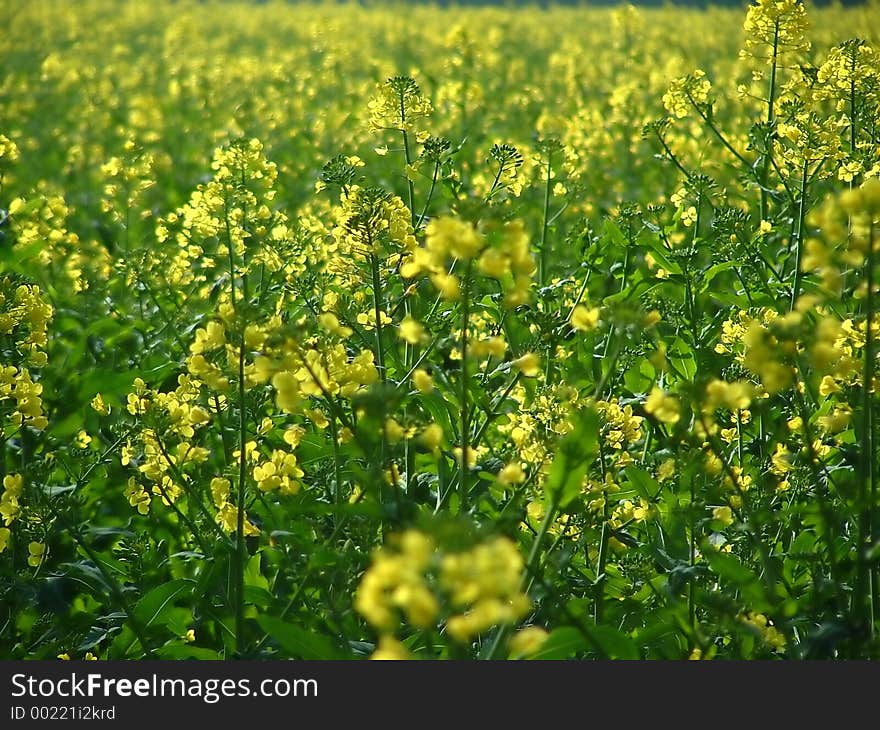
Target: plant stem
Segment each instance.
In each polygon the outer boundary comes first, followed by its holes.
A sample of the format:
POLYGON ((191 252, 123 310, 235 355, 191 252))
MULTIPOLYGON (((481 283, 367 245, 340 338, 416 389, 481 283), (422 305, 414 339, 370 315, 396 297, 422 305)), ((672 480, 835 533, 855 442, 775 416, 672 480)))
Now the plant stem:
POLYGON ((867 291, 865 304, 866 318, 866 328, 864 352, 862 400, 862 458, 859 502, 860 512, 857 561, 858 571, 856 598, 858 611, 867 611, 867 625, 872 637, 875 629, 875 588, 872 584, 876 574, 875 568, 868 570, 866 551, 873 546, 876 493, 873 413, 874 347, 873 327, 874 289, 874 230, 873 223, 869 225, 868 246, 865 264, 865 276, 867 291))
POLYGON ((795 271, 794 282, 792 287, 790 305, 790 311, 794 310, 799 293, 802 277, 802 264, 804 231, 803 233, 805 216, 806 200, 808 177, 808 160, 805 159, 802 171, 802 181, 800 195, 796 232, 795 271))
POLYGON ((469 285, 472 263, 469 259, 463 275, 462 292, 461 354, 460 412, 460 427, 461 453, 459 490, 460 500, 459 512, 464 512, 467 506, 468 488, 469 454, 469 435, 470 425, 469 421, 467 356, 468 352, 468 332, 470 308, 469 298, 471 289, 469 285))
MULTIPOLYGON (((775 102, 779 46, 780 20, 776 18, 774 29, 774 35, 769 86, 767 116, 766 121, 769 126, 775 119, 775 102)), ((773 145, 771 133, 767 140, 766 156, 762 167, 760 183, 760 210, 761 220, 768 220, 768 214, 767 178, 768 178, 773 145)))
MULTIPOLYGON (((244 322, 237 322, 240 330, 238 366, 239 425, 239 463, 236 502, 237 513, 236 520, 236 543, 234 579, 234 611, 236 655, 240 658, 244 650, 244 579, 246 555, 246 547, 244 537, 244 513, 246 498, 246 449, 247 427, 245 401, 245 380, 244 376, 245 352, 244 322)), ((229 202, 227 197, 224 202, 225 208, 225 227, 229 266, 231 303, 237 319, 239 314, 236 304, 236 266, 229 214, 229 202)), ((247 277, 242 266, 242 276, 247 277)))
POLYGON ((440 164, 438 161, 435 165, 430 188, 423 208, 414 226, 414 230, 418 231, 424 221, 427 214, 428 208, 433 196, 438 178, 440 168, 440 164))
POLYGON ((693 474, 689 481, 689 566, 692 570, 688 584, 688 621, 691 629, 695 629, 695 577, 693 572, 696 562, 695 507, 695 491, 693 474))
POLYGON ((549 208, 551 193, 551 177, 552 149, 547 150, 546 180, 544 200, 543 204, 542 227, 540 246, 539 279, 539 286, 543 287, 546 283, 548 262, 547 237, 549 222, 549 208))
POLYGON ((405 173, 405 177, 408 187, 408 198, 409 208, 411 215, 411 223, 415 229, 416 222, 414 207, 414 185, 409 175, 409 168, 412 163, 411 158, 407 131, 406 130, 406 111, 405 106, 404 95, 401 91, 399 98, 399 107, 401 122, 401 129, 406 168, 405 173))
MULTIPOLYGON (((375 318, 376 343, 377 357, 381 381, 386 383, 387 377, 385 362, 384 349, 382 337, 381 308, 381 283, 378 258, 374 253, 370 253, 370 259, 372 279, 374 314, 375 318)), ((372 240, 368 243, 372 246, 372 240)))
MULTIPOLYGON (((340 506, 342 500, 341 487, 342 489, 341 476, 339 442, 337 420, 335 413, 331 413, 330 420, 330 429, 332 441, 334 464, 334 491, 333 495, 334 503, 337 508, 340 506)), ((336 526, 338 525, 340 513, 336 512, 334 518, 336 526)))
MULTIPOLYGON (((594 582, 594 621, 597 625, 601 622, 604 608, 604 595, 605 569, 607 562, 607 554, 609 542, 608 535, 608 524, 609 520, 607 491, 603 491, 602 525, 600 535, 599 551, 597 559, 596 572, 594 582)), ((606 474, 605 459, 603 442, 601 436, 598 441, 599 451, 599 463, 604 486, 606 474)))

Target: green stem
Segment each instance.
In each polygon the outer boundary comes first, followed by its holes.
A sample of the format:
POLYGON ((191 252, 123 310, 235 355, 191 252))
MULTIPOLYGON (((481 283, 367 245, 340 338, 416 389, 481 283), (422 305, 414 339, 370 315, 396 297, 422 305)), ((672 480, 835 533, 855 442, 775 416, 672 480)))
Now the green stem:
POLYGON ((658 131, 656 135, 667 156, 684 176, 686 180, 690 179, 690 174, 687 169, 683 166, 671 150, 662 135, 658 131))
MULTIPOLYGON (((380 377, 383 383, 387 380, 382 332, 381 313, 381 300, 382 292, 378 258, 374 253, 370 253, 370 258, 373 294, 373 299, 375 322, 377 359, 380 373, 380 377)), ((368 241, 369 245, 372 246, 372 241, 368 241)))
MULTIPOLYGON (((339 440, 336 415, 331 412, 330 423, 334 463, 334 479, 335 483, 333 496, 335 504, 337 508, 341 505, 342 499, 341 464, 338 438, 339 440)), ((334 518, 338 526, 339 513, 337 512, 334 518)))
MULTIPOLYGON (((594 621, 597 625, 601 622, 604 609, 604 595, 605 573, 609 542, 608 536, 609 526, 608 496, 603 487, 603 498, 602 523, 594 584, 594 621)), ((599 462, 602 478, 604 485, 606 476, 605 457, 603 443, 600 436, 599 441, 599 462)))
POLYGON ((410 177, 409 168, 412 163, 407 132, 405 127, 406 123, 406 113, 403 93, 400 93, 399 104, 401 123, 401 129, 406 168, 405 173, 405 177, 408 187, 408 199, 412 225, 415 228, 416 221, 414 207, 414 185, 410 177))
POLYGON ((542 228, 540 244, 539 281, 539 286, 543 287, 546 283, 549 251, 547 249, 547 235, 549 224, 549 207, 551 195, 551 175, 552 151, 548 149, 547 154, 545 195, 544 198, 542 220, 542 228))
MULTIPOLYGON (((244 536, 244 515, 246 499, 246 454, 247 428, 245 398, 245 379, 244 375, 245 351, 244 323, 238 322, 240 329, 238 367, 239 425, 239 463, 236 502, 237 511, 236 522, 236 555, 234 577, 235 644, 237 657, 242 657, 244 650, 244 579, 246 556, 246 546, 244 536)), ((236 305, 236 266, 229 214, 229 201, 225 198, 225 227, 229 266, 231 303, 236 314, 239 314, 236 305)))
POLYGON ((436 161, 435 165, 430 188, 423 208, 414 227, 417 232, 420 228, 427 214, 428 208, 433 196, 438 178, 440 167, 440 163, 436 161))
POLYGON ((867 612, 867 624, 872 637, 874 633, 875 623, 874 587, 870 584, 876 573, 874 569, 868 570, 866 551, 873 546, 876 492, 873 414, 874 346, 873 328, 874 288, 874 232, 873 223, 869 226, 868 246, 865 265, 865 277, 867 290, 865 306, 866 316, 866 330, 864 352, 862 402, 862 458, 859 501, 860 509, 858 552, 857 610, 867 612))
POLYGON ((713 121, 705 112, 701 106, 692 97, 688 92, 687 96, 692 105, 716 137, 722 144, 740 163, 744 165, 746 170, 751 171, 751 166, 744 156, 736 150, 713 121))
POLYGON ((688 585, 688 619, 690 629, 696 629, 695 616, 695 578, 693 569, 696 563, 696 545, 695 522, 695 505, 696 497, 693 476, 689 481, 689 565, 691 569, 690 579, 688 585))
POLYGON ((460 498, 460 512, 464 512, 467 506, 469 461, 469 435, 470 425, 469 418, 468 389, 469 385, 467 364, 468 348, 468 333, 470 309, 469 297, 470 293, 469 281, 471 272, 472 262, 468 261, 463 275, 462 292, 461 354, 460 412, 460 430, 461 452, 459 490, 460 498))
POLYGON ((245 398, 245 387, 244 366, 245 356, 244 329, 242 326, 238 366, 239 410, 239 465, 237 503, 236 547, 237 562, 235 611, 236 651, 238 658, 242 657, 244 648, 244 581, 245 565, 247 557, 244 533, 244 519, 246 496, 246 473, 247 457, 246 453, 247 429, 245 398))
POLYGON ((803 274, 802 269, 803 244, 804 234, 803 230, 804 226, 806 206, 806 199, 808 179, 808 162, 805 158, 802 170, 802 176, 796 234, 795 267, 794 283, 792 287, 790 305, 790 311, 794 310, 799 294, 803 274))
MULTIPOLYGON (((774 35, 769 86, 767 116, 766 121, 769 126, 775 119, 775 102, 779 46, 780 20, 776 18, 774 29, 774 35)), ((772 134, 767 139, 766 156, 762 167, 760 185, 760 210, 761 220, 768 220, 768 206, 767 183, 771 159, 773 152, 773 145, 772 134)))

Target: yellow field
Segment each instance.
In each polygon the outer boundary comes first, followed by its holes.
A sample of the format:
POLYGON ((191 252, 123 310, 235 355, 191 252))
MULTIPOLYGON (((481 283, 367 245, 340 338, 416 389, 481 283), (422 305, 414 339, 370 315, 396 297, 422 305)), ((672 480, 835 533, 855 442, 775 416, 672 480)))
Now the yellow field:
POLYGON ((880 655, 880 512, 876 490, 876 253, 880 209, 880 5, 811 7, 792 0, 762 0, 747 8, 440 8, 429 5, 7 0, 0 8, 0 338, 0 656, 14 658, 848 658, 880 655))

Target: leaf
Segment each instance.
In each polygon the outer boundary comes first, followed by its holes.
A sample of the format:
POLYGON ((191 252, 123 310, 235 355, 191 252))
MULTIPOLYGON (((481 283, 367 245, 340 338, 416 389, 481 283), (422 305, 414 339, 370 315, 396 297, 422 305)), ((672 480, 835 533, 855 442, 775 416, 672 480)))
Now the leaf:
POLYGON ((713 571, 721 577, 726 579, 741 587, 755 583, 758 579, 754 572, 746 566, 741 563, 737 558, 729 554, 717 552, 710 552, 705 556, 708 562, 713 571))
POLYGON ((269 593, 269 581, 261 574, 261 554, 257 553, 250 557, 245 568, 244 577, 244 582, 245 586, 261 589, 269 593))
POLYGON ((658 241, 651 239, 647 239, 644 244, 650 251, 652 258, 667 271, 673 274, 681 274, 682 271, 679 265, 668 256, 671 252, 667 249, 658 241))
POLYGON ((728 261, 713 265, 707 269, 703 276, 702 284, 700 288, 700 292, 706 291, 713 280, 716 276, 724 271, 734 268, 738 265, 738 262, 732 261, 728 261))
POLYGON ((563 627, 553 630, 539 650, 528 658, 536 660, 556 660, 569 659, 580 653, 591 651, 597 651, 609 659, 638 660, 641 656, 634 640, 622 632, 610 626, 599 625, 597 626, 582 626, 579 630, 572 627, 563 627))
POLYGON ((155 650, 157 655, 162 659, 172 659, 183 660, 188 659, 211 660, 216 660, 221 658, 217 651, 215 650, 183 643, 176 643, 164 646, 155 650))
POLYGON ((624 250, 630 246, 628 241, 620 229, 612 219, 606 218, 604 222, 603 231, 607 240, 624 250))
POLYGON ((330 638, 288 622, 282 619, 266 615, 257 616, 257 622, 263 630, 279 644, 291 657, 306 660, 321 660, 340 659, 344 658, 341 652, 330 638))
POLYGON ((105 596, 110 595, 111 591, 99 569, 90 561, 83 560, 75 563, 63 563, 59 567, 68 569, 67 572, 70 579, 83 584, 88 587, 93 594, 99 596, 105 596))
POLYGON ((586 651, 589 647, 584 636, 577 630, 571 627, 560 627, 552 631, 539 650, 527 658, 534 660, 562 660, 571 658, 578 653, 586 651))
POLYGON ((659 486, 655 478, 645 470, 635 466, 628 466, 625 471, 626 476, 630 484, 632 484, 640 496, 652 501, 658 496, 659 486))
POLYGON ((244 592, 244 601, 246 605, 254 605, 262 608, 266 608, 272 604, 274 597, 269 591, 261 587, 250 585, 245 585, 244 592))
POLYGON ((595 642, 599 645, 609 659, 640 660, 640 652, 634 640, 623 632, 611 626, 603 625, 598 625, 586 629, 595 642))
POLYGON ((108 627, 93 626, 83 639, 77 648, 77 652, 84 652, 93 648, 113 635, 121 631, 122 627, 117 625, 108 627))
POLYGON ((177 579, 161 585, 150 591, 139 600, 134 611, 135 617, 147 627, 153 624, 162 624, 164 618, 170 610, 174 608, 174 601, 177 597, 186 592, 192 593, 194 581, 183 579, 177 579))

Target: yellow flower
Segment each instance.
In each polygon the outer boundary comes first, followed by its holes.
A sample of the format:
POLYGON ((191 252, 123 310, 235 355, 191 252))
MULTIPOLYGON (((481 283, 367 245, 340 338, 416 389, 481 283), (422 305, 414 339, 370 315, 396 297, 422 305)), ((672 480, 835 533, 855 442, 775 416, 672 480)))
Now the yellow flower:
POLYGON ((298 446, 306 432, 305 429, 300 426, 291 426, 284 431, 283 438, 284 441, 293 448, 298 446))
POLYGON ((781 443, 777 443, 775 451, 771 458, 771 469, 772 473, 778 476, 783 476, 793 469, 791 461, 792 453, 781 443))
MULTIPOLYGON (((216 521, 226 533, 233 533, 237 532, 238 512, 237 508, 230 503, 226 503, 218 512, 216 516, 216 521)), ((243 523, 245 536, 256 536, 260 534, 260 529, 250 522, 245 514, 243 523)))
POLYGON ((412 376, 413 384, 420 393, 427 394, 433 391, 434 387, 434 383, 432 377, 423 369, 419 368, 414 371, 412 376))
POLYGON ((449 258, 465 260, 473 259, 480 251, 484 243, 483 238, 470 223, 454 217, 443 216, 433 219, 428 225, 426 231, 426 248, 438 260, 449 258))
POLYGON ((416 345, 423 344, 429 340, 428 336, 423 325, 415 319, 408 315, 401 322, 398 329, 398 334, 401 339, 411 345, 416 345))
POLYGON ((28 560, 28 564, 32 567, 38 567, 43 561, 47 553, 47 546, 41 542, 31 541, 28 546, 28 551, 29 555, 28 560))
POLYGON ((538 652, 546 641, 549 635, 545 629, 535 626, 528 626, 523 628, 511 637, 509 644, 510 654, 511 658, 521 658, 530 656, 538 652))
POLYGON ((384 635, 379 638, 378 646, 370 657, 371 660, 407 660, 412 658, 410 653, 403 644, 392 636, 388 635, 384 635))
POLYGON ((219 477, 214 477, 210 483, 210 488, 213 502, 218 509, 227 503, 231 492, 231 482, 227 479, 219 477))
POLYGON ((663 461, 657 469, 657 479, 661 482, 668 480, 675 474, 676 463, 674 458, 670 458, 663 461))
POLYGON ((714 519, 721 523, 725 527, 733 523, 734 519, 732 509, 728 506, 721 506, 713 509, 712 515, 714 519))
POLYGON ((667 394, 658 387, 654 387, 645 402, 645 411, 653 415, 660 421, 669 425, 673 425, 680 420, 680 407, 676 398, 667 394))
POLYGON ((429 450, 436 454, 439 453, 439 448, 443 441, 444 435, 442 427, 436 423, 432 423, 425 427, 419 438, 420 442, 429 450))
POLYGON ((540 367, 541 363, 540 358, 537 354, 529 352, 513 361, 512 365, 526 377, 535 377, 540 374, 540 367))
POLYGON ((600 312, 598 308, 589 308, 583 305, 577 305, 573 310, 571 315, 570 322, 571 326, 576 330, 586 332, 596 329, 598 325, 600 312))
POLYGON ((449 301, 453 301, 458 299, 460 295, 460 281, 458 277, 452 274, 448 274, 444 272, 439 272, 431 275, 431 281, 439 291, 443 299, 449 301))
POLYGON ((104 400, 101 393, 97 393, 90 403, 91 407, 98 413, 105 416, 111 412, 111 408, 104 400))
POLYGON ((15 473, 17 474, 7 474, 3 479, 3 486, 6 494, 12 497, 20 497, 23 489, 23 475, 15 473))
POLYGON ((497 478, 500 483, 506 486, 516 484, 520 484, 525 480, 526 475, 521 466, 518 462, 511 462, 502 468, 498 473, 497 478))
POLYGON ((296 376, 291 371, 283 371, 275 374, 272 378, 272 385, 276 392, 276 404, 279 409, 286 412, 295 412, 301 402, 300 383, 296 376))
POLYGON ((753 385, 743 381, 737 381, 730 383, 714 378, 707 386, 706 393, 706 409, 711 410, 722 405, 732 412, 749 407, 754 391, 753 385))
POLYGON ((819 391, 822 396, 826 397, 831 394, 841 392, 841 388, 836 381, 831 375, 825 375, 822 379, 819 387, 819 391))
POLYGON ((682 212, 681 219, 682 224, 686 227, 693 225, 697 218, 698 213, 695 206, 690 206, 682 212))
POLYGON ((711 83, 705 76, 705 71, 698 69, 691 74, 674 80, 662 98, 664 106, 671 115, 677 118, 682 118, 688 115, 691 104, 702 105, 707 101, 711 87, 711 83))
POLYGON ((405 430, 395 419, 390 418, 386 420, 384 430, 386 438, 392 445, 397 443, 402 440, 405 434, 405 430))
POLYGON ((319 323, 323 329, 344 339, 348 337, 353 333, 352 329, 341 324, 337 316, 330 312, 325 312, 318 316, 319 323))

